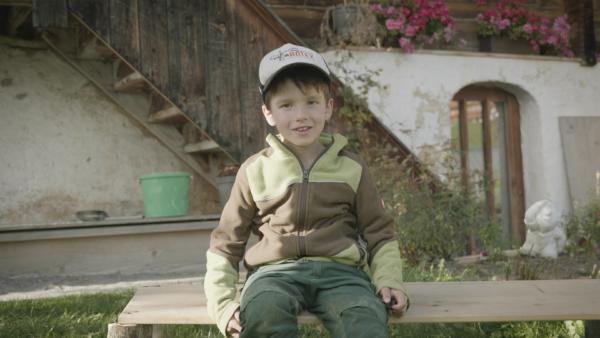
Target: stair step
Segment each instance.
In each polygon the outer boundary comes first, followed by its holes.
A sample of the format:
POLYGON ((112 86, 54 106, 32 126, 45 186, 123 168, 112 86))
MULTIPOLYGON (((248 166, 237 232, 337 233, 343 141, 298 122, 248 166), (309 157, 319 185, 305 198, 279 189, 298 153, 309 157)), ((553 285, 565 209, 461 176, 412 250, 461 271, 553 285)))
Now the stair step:
POLYGON ((206 153, 218 151, 220 148, 217 143, 211 140, 204 140, 197 143, 190 144, 186 144, 184 147, 184 151, 187 153, 206 153))
POLYGON ((82 42, 79 48, 78 52, 77 59, 90 60, 103 60, 116 59, 117 57, 111 49, 102 42, 96 38, 91 38, 86 41, 82 42))
POLYGON ((134 72, 119 80, 113 85, 113 89, 118 92, 124 92, 138 90, 143 88, 147 85, 145 80, 143 76, 138 72, 134 72))
POLYGON ((177 119, 184 118, 184 116, 181 112, 177 107, 172 106, 168 108, 157 111, 153 113, 149 116, 148 122, 155 123, 169 122, 177 119))

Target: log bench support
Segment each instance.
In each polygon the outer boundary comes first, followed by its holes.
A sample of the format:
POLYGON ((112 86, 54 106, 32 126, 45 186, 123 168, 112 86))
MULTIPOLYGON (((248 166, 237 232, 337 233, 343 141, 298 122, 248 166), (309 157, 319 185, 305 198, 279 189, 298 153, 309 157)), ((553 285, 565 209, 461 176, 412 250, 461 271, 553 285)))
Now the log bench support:
MULTIPOLYGON (((411 297, 411 309, 402 317, 392 316, 389 321, 391 324, 412 323, 539 321, 570 320, 586 320, 586 337, 600 337, 600 280, 590 279, 572 280, 512 281, 458 282, 424 282, 404 283, 411 297)), ((201 285, 172 285, 174 286, 148 287, 139 289, 119 316, 117 323, 109 324, 108 338, 157 338, 162 336, 166 325, 185 324, 214 324, 208 316, 201 285)), ((298 317, 299 324, 318 324, 319 320, 312 314, 305 312, 298 317)))

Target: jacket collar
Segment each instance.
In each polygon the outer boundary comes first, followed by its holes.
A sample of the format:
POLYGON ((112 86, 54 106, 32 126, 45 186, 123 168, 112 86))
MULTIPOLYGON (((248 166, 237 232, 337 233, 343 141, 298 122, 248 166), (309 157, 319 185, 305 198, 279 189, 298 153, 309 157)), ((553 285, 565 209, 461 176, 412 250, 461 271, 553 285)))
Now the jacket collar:
MULTIPOLYGON (((319 137, 319 141, 327 148, 325 152, 328 153, 332 153, 337 155, 348 143, 347 139, 342 135, 338 133, 331 134, 323 132, 319 137)), ((290 148, 283 143, 280 135, 276 135, 269 133, 266 138, 266 140, 269 145, 274 151, 276 153, 290 155, 295 156, 292 152, 290 148)))

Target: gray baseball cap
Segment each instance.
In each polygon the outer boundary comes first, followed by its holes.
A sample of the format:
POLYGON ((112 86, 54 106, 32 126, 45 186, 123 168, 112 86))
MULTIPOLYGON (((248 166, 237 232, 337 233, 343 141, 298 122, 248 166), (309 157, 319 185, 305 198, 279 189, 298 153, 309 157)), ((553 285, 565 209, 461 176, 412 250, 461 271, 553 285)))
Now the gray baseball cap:
POLYGON ((330 80, 330 71, 324 59, 320 54, 313 50, 305 47, 288 43, 266 54, 262 59, 259 66, 259 78, 260 84, 259 88, 264 103, 265 94, 268 87, 277 74, 288 68, 301 65, 311 66, 319 70, 330 80))

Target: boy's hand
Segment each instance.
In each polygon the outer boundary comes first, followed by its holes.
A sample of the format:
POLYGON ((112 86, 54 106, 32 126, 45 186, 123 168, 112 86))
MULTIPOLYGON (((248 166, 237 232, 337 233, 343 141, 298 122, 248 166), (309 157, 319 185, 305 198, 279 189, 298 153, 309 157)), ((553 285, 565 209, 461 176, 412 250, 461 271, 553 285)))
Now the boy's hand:
POLYGON ((379 293, 383 301, 388 307, 392 312, 401 314, 407 310, 407 299, 405 295, 402 291, 395 289, 385 287, 380 290, 379 293))
POLYGON ((240 313, 239 308, 232 316, 229 321, 227 325, 226 332, 228 336, 229 337, 238 338, 241 332, 242 328, 240 322, 240 313))

